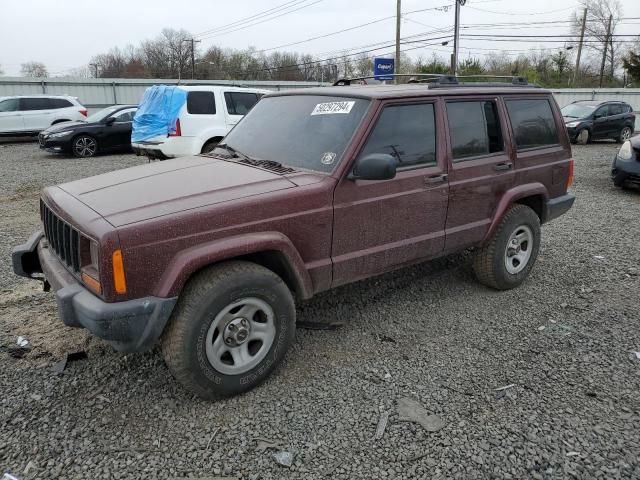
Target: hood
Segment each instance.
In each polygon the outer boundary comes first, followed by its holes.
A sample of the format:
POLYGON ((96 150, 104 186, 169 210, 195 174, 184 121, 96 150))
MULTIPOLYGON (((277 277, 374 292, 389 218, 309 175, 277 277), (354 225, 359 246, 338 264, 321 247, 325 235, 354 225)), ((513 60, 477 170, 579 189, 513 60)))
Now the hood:
POLYGON ((68 121, 64 122, 58 123, 49 127, 41 133, 46 134, 54 133, 66 130, 69 130, 79 126, 85 126, 92 125, 84 121, 68 121))
POLYGON ((563 119, 565 123, 578 122, 584 121, 588 119, 588 117, 575 118, 571 117, 564 117, 563 115, 563 119))
POLYGON ((285 177, 262 169, 238 163, 202 156, 196 156, 163 161, 116 171, 64 184, 58 187, 76 198, 99 214, 115 227, 196 208, 295 187, 296 185, 285 177))

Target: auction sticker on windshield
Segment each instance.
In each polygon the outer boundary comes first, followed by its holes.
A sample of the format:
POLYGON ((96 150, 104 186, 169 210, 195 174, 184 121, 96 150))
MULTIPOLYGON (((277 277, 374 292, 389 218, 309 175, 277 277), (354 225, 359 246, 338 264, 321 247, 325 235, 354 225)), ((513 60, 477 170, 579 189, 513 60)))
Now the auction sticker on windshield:
POLYGON ((355 101, 344 101, 340 102, 333 102, 321 103, 317 104, 311 114, 312 115, 339 114, 348 114, 354 106, 355 101))

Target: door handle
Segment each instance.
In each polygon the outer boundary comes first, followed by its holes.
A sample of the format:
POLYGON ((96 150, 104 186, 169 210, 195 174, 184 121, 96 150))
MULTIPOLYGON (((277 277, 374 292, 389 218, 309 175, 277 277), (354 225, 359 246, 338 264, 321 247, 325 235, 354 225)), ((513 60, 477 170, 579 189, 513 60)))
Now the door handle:
POLYGON ((437 175, 426 177, 425 178, 425 183, 430 184, 435 184, 443 182, 445 182, 449 179, 447 174, 439 174, 441 175, 437 175))
POLYGON ((494 170, 499 171, 504 171, 511 170, 513 166, 514 165, 510 162, 502 162, 504 163, 499 163, 494 166, 494 170))

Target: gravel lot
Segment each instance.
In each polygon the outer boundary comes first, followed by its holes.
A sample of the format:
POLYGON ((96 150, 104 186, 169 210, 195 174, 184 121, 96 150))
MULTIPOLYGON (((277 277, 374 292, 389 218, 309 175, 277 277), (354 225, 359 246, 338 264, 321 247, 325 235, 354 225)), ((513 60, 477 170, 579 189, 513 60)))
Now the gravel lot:
POLYGON ((39 291, 36 282, 23 282, 11 275, 9 250, 37 228, 37 190, 46 185, 141 163, 134 155, 111 155, 85 161, 43 154, 33 143, 0 145, 0 473, 8 468, 20 478, 150 478, 245 478, 249 479, 310 478, 640 478, 640 359, 632 352, 640 350, 639 277, 640 192, 615 190, 607 175, 616 144, 598 144, 575 148, 577 203, 567 215, 544 227, 541 255, 530 279, 520 289, 499 293, 475 283, 468 255, 458 255, 344 287, 299 306, 299 320, 347 322, 345 327, 334 331, 298 330, 296 343, 283 366, 261 387, 240 397, 210 404, 187 394, 172 379, 158 351, 124 357, 80 330, 67 329, 57 320, 53 296, 39 291), (415 423, 400 421, 396 405, 407 396, 444 421, 444 428, 431 433, 415 423), (52 366, 64 353, 85 349, 89 359, 70 363, 62 376, 52 372, 52 366), (5 352, 23 334, 35 347, 26 358, 14 359, 5 352), (293 467, 282 467, 272 456, 281 449, 295 454, 293 467), (374 439, 380 416, 390 414, 382 439, 374 439))

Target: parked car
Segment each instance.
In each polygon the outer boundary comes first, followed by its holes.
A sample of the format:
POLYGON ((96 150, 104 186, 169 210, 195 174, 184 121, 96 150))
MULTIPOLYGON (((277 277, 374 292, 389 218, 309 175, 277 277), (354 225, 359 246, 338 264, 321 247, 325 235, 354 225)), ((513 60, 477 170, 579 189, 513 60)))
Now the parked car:
POLYGON ((54 125, 43 131, 38 135, 40 148, 55 153, 71 153, 77 157, 91 157, 101 152, 117 150, 131 150, 131 142, 132 120, 137 109, 136 105, 116 105, 96 112, 82 121, 66 122, 54 125))
POLYGON ((616 155, 612 166, 611 175, 614 185, 618 187, 626 187, 630 185, 640 186, 640 136, 635 136, 626 141, 622 146, 616 155))
POLYGON ((187 92, 186 100, 177 117, 175 128, 171 133, 131 144, 135 153, 155 159, 164 159, 210 152, 227 133, 254 105, 268 90, 234 87, 208 86, 180 86, 179 88, 187 92))
POLYGON ((53 287, 65 325, 86 328, 124 352, 143 351, 161 339, 164 357, 173 375, 188 389, 205 398, 237 394, 258 385, 279 364, 293 340, 296 321, 295 300, 308 299, 323 291, 411 264, 475 247, 475 275, 484 284, 501 291, 519 286, 531 272, 540 248, 541 225, 565 213, 573 205, 571 148, 560 111, 550 91, 520 85, 486 86, 476 83, 472 86, 443 84, 327 87, 284 91, 265 96, 211 153, 138 166, 43 189, 40 206, 43 229, 13 250, 13 268, 17 275, 32 277, 44 273, 45 287, 53 287))
POLYGON ((635 124, 635 115, 631 106, 627 103, 614 101, 576 101, 562 108, 562 113, 570 139, 575 143, 585 144, 593 140, 614 139, 621 143, 629 139, 634 132, 635 124))
POLYGON ((87 117, 87 109, 80 103, 76 97, 66 96, 35 95, 33 96, 18 96, 0 97, 0 136, 33 136, 52 125, 64 122, 82 120, 87 117))

